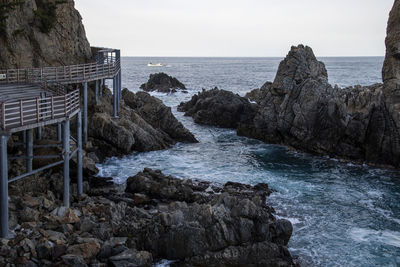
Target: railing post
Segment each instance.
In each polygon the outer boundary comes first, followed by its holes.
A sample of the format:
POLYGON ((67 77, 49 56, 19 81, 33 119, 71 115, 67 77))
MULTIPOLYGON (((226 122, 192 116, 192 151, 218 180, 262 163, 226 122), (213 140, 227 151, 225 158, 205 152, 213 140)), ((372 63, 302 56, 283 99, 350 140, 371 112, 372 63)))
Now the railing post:
POLYGON ((6 73, 6 83, 9 83, 9 71, 7 68, 6 73))
POLYGON ((77 179, 78 191, 78 195, 82 195, 83 193, 83 168, 82 149, 82 123, 81 112, 80 110, 77 114, 77 123, 76 121, 77 127, 77 146, 78 150, 77 155, 77 179))
POLYGON ((64 95, 64 115, 66 118, 67 114, 67 95, 64 95))
POLYGON ((36 97, 36 112, 37 122, 41 121, 40 120, 40 116, 39 103, 39 97, 36 97))
POLYGON ((22 127, 24 123, 23 114, 23 101, 21 100, 19 101, 20 107, 20 123, 22 127))
POLYGON ((20 74, 20 69, 17 69, 17 82, 19 82, 20 74))
POLYGON ((63 152, 64 166, 63 171, 64 179, 63 202, 64 206, 68 208, 70 205, 70 170, 69 166, 70 154, 70 122, 67 118, 67 120, 63 122, 63 152))
POLYGON ((54 98, 55 97, 51 96, 51 118, 54 119, 54 98))
POLYGON ((1 125, 3 130, 7 129, 6 128, 6 124, 5 117, 6 119, 5 112, 5 102, 2 102, 1 105, 1 121, 2 125, 1 125))
POLYGON ((1 135, 0 138, 0 146, 1 144, 0 151, 0 202, 1 200, 0 207, 0 238, 7 238, 9 234, 8 223, 8 167, 7 148, 7 144, 9 136, 5 135, 1 135))
POLYGON ((33 152, 33 131, 34 130, 30 129, 25 132, 27 132, 26 149, 26 170, 27 172, 31 172, 32 170, 33 152))

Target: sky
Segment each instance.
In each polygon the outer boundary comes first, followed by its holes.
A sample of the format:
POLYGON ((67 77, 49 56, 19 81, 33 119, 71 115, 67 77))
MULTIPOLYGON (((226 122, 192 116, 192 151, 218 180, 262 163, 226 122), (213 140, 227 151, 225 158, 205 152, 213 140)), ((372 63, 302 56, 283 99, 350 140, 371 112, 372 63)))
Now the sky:
POLYGON ((317 56, 383 56, 385 52, 384 42, 389 11, 393 4, 394 0, 111 0, 75 0, 75 5, 81 14, 88 38, 91 45, 121 49, 122 56, 168 56, 251 57, 284 57, 293 45, 303 44, 312 47, 317 56))

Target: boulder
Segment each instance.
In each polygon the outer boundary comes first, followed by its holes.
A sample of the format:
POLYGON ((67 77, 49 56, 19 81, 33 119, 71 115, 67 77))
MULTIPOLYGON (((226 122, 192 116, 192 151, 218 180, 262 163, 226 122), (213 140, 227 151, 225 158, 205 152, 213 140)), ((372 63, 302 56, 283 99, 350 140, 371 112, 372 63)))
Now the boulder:
POLYGON ((284 220, 276 220, 273 214, 273 209, 266 205, 266 197, 272 192, 265 183, 253 186, 236 183, 228 183, 222 187, 220 194, 208 193, 209 184, 194 180, 182 180, 163 175, 160 171, 145 169, 144 171, 128 179, 126 191, 130 193, 143 193, 153 198, 157 205, 154 209, 158 211, 152 214, 130 208, 125 209, 124 220, 129 221, 131 217, 132 224, 119 230, 128 235, 137 237, 136 248, 141 250, 152 251, 153 257, 181 261, 191 265, 199 265, 201 261, 206 265, 217 262, 221 265, 244 265, 254 264, 258 262, 272 264, 278 263, 282 266, 291 266, 293 263, 286 247, 292 232, 291 222, 284 220))
POLYGON ((143 92, 135 94, 126 89, 124 89, 119 115, 119 118, 112 118, 111 95, 107 94, 100 98, 98 104, 92 103, 89 107, 88 133, 93 146, 86 148, 91 157, 95 157, 97 160, 102 161, 107 157, 120 156, 128 154, 134 151, 138 151, 142 152, 166 149, 179 142, 198 142, 195 138, 173 115, 170 108, 166 106, 158 99, 143 92))
POLYGON ((256 111, 255 105, 250 103, 247 99, 240 96, 229 91, 221 90, 214 88, 214 89, 207 91, 203 89, 203 91, 193 96, 191 100, 185 103, 181 103, 178 107, 178 111, 185 112, 185 116, 192 116, 195 122, 201 124, 217 126, 225 128, 236 128, 241 123, 246 123, 252 120, 256 111))
POLYGON ((172 112, 170 107, 165 106, 162 101, 144 92, 139 92, 135 94, 127 89, 122 90, 122 96, 126 105, 133 109, 153 127, 158 130, 165 132, 170 137, 174 140, 180 142, 186 142, 193 143, 197 142, 197 141, 193 134, 182 125, 175 117, 172 112))
POLYGON ((145 91, 156 91, 166 93, 173 93, 177 91, 177 89, 185 90, 186 88, 184 84, 179 81, 175 78, 168 75, 164 73, 157 73, 155 74, 151 74, 147 83, 141 85, 140 88, 144 90, 145 91))

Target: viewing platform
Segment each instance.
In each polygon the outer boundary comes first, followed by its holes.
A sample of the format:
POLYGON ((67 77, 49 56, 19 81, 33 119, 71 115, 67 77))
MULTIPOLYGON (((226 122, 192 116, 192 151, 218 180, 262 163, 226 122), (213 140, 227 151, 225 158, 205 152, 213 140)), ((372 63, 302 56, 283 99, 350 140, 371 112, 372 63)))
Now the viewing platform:
MULTIPOLYGON (((95 94, 96 100, 102 96, 102 89, 107 79, 113 79, 113 116, 117 119, 121 95, 121 73, 120 50, 103 48, 92 48, 94 56, 92 62, 83 64, 66 66, 25 69, 16 69, 0 70, 0 195, 0 239, 9 236, 8 217, 8 184, 52 167, 64 164, 64 183, 63 200, 64 206, 69 207, 70 203, 70 188, 69 161, 71 157, 77 156, 77 176, 78 192, 80 196, 83 192, 82 161, 82 143, 87 143, 87 91, 89 82, 95 82, 95 94), (24 156, 12 157, 12 159, 23 159, 26 163, 25 173, 17 177, 8 178, 8 164, 7 143, 12 134, 22 132, 24 148, 26 152, 24 156), (62 147, 62 153, 58 155, 35 156, 33 152, 35 147, 33 140, 33 129, 37 130, 36 139, 41 139, 42 126, 57 125, 57 146, 62 147), (32 167, 33 159, 53 158, 61 160, 35 170, 32 167), (70 120, 76 117, 76 139, 70 135, 70 120), (79 84, 82 84, 82 91, 83 105, 80 104, 79 84)), ((40 145, 41 148, 47 145, 40 145)))

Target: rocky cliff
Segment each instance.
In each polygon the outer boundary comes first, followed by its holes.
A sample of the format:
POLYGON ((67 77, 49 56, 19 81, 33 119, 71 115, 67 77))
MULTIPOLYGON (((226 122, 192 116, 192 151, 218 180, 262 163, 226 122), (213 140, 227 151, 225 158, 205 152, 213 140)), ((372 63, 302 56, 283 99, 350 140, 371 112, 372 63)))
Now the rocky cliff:
POLYGON ((89 43, 87 39, 80 14, 74 7, 74 0, 30 0, 10 1, 2 1, 0 5, 0 69, 15 68, 25 68, 45 66, 53 66, 79 64, 84 62, 91 57, 91 52, 89 43))
POLYGON ((238 134, 262 140, 268 142, 288 145, 300 150, 309 152, 376 164, 400 167, 400 129, 396 123, 395 107, 398 104, 387 91, 389 85, 376 84, 364 87, 358 86, 346 88, 332 87, 328 82, 328 77, 326 69, 323 63, 317 60, 311 48, 300 45, 292 48, 284 60, 280 64, 274 83, 268 82, 259 89, 250 92, 245 98, 235 95, 235 101, 229 101, 235 108, 227 109, 225 105, 220 105, 224 100, 224 94, 214 92, 212 98, 208 92, 203 92, 193 97, 191 101, 180 104, 180 110, 195 118, 201 117, 204 123, 224 127, 228 125, 236 125, 238 134), (246 98, 256 102, 256 113, 246 98), (225 118, 223 123, 206 123, 210 121, 215 122, 221 121, 214 117, 225 118), (243 114, 236 116, 236 110, 242 110, 243 114), (229 123, 226 118, 230 118, 229 123))

